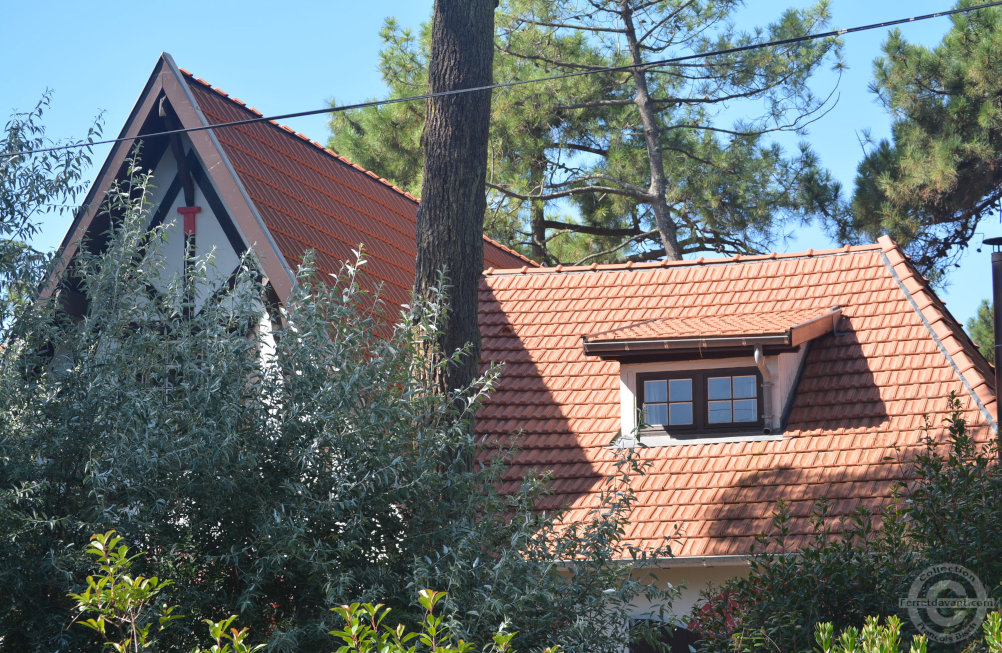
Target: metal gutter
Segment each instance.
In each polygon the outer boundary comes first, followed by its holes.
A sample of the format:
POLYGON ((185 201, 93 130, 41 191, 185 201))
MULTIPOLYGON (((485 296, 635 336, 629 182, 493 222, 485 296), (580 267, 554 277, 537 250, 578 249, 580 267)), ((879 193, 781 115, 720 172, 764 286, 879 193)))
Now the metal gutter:
POLYGON ((775 345, 790 346, 790 334, 781 335, 716 337, 671 339, 627 340, 592 342, 587 341, 587 336, 583 337, 584 354, 611 352, 656 351, 686 349, 705 349, 763 345, 775 345))
MULTIPOLYGON (((749 554, 739 554, 735 555, 723 555, 695 556, 651 559, 646 561, 636 561, 638 568, 647 568, 654 567, 663 569, 676 568, 694 568, 736 566, 748 566, 753 556, 749 554)), ((633 559, 620 559, 615 562, 631 562, 633 559)))
MULTIPOLYGON (((610 560, 611 563, 630 564, 636 569, 706 568, 723 567, 746 567, 750 565, 753 556, 749 554, 742 554, 738 555, 721 555, 662 558, 650 558, 646 560, 639 560, 631 558, 614 559, 610 560)), ((568 570, 587 561, 563 560, 553 562, 560 570, 568 570)), ((793 554, 778 554, 782 555, 795 555, 793 554)))
POLYGON ((829 308, 829 312, 791 327, 788 332, 791 338, 791 344, 796 346, 814 339, 830 332, 835 331, 838 320, 841 319, 842 313, 840 306, 834 306, 829 308))

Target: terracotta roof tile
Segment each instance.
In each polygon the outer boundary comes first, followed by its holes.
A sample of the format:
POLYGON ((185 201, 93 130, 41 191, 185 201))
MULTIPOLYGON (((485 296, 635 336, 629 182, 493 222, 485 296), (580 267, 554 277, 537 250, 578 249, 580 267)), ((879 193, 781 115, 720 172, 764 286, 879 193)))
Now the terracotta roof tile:
POLYGON ((534 361, 507 365, 502 382, 477 425, 485 433, 504 440, 505 429, 550 435, 572 444, 558 447, 528 439, 515 456, 516 468, 523 471, 541 466, 559 470, 560 479, 580 479, 580 483, 554 485, 554 503, 572 506, 571 517, 584 518, 583 507, 594 505, 611 461, 608 446, 618 434, 620 422, 619 363, 585 357, 580 337, 614 330, 675 328, 682 332, 735 328, 750 315, 793 316, 840 306, 843 316, 836 330, 811 342, 782 440, 661 446, 640 450, 651 471, 635 488, 641 499, 627 543, 644 547, 679 525, 685 530, 674 551, 681 556, 748 554, 755 533, 767 527, 776 499, 791 500, 794 542, 805 542, 810 532, 807 519, 814 501, 823 496, 832 497, 835 515, 848 515, 857 505, 878 505, 888 497, 894 483, 906 479, 905 461, 920 444, 924 415, 938 428, 948 391, 963 395, 969 421, 983 435, 995 402, 992 373, 958 325, 892 242, 883 238, 875 245, 799 254, 779 254, 731 259, 574 268, 496 269, 486 274, 481 287, 483 343, 492 360, 534 361), (584 402, 552 412, 541 407, 561 402, 584 402))

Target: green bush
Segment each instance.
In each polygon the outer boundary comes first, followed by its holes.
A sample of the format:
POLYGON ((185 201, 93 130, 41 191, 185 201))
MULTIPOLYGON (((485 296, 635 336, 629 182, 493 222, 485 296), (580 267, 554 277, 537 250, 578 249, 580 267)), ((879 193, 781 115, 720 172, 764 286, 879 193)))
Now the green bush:
MULTIPOLYGON (((417 603, 426 611, 417 631, 407 632, 402 623, 392 627, 382 623, 391 612, 386 606, 356 603, 333 609, 344 621, 344 625, 330 634, 343 643, 335 653, 418 653, 426 651, 433 653, 467 653, 474 650, 476 645, 454 636, 454 626, 442 616, 435 614, 436 605, 447 597, 446 593, 429 590, 420 590, 417 603)), ((489 643, 483 645, 481 649, 484 653, 516 653, 510 646, 515 633, 504 632, 503 624, 501 629, 494 633, 489 643)), ((543 648, 543 653, 559 653, 560 647, 543 648)))
MULTIPOLYGON (((884 625, 880 625, 878 617, 866 617, 864 628, 848 627, 836 637, 831 623, 819 623, 814 631, 819 653, 897 653, 904 650, 901 638, 901 620, 894 616, 886 618, 884 625)), ((966 650, 983 651, 987 653, 1002 653, 1002 615, 998 612, 990 612, 982 624, 983 640, 969 645, 966 650)), ((928 641, 924 635, 917 635, 912 638, 908 649, 909 653, 926 653, 928 641)))
POLYGON ((455 397, 442 397, 423 383, 421 343, 435 338, 437 306, 424 307, 421 322, 401 314, 389 337, 381 338, 395 317, 383 315, 378 299, 367 293, 361 261, 346 265, 338 279, 314 277, 307 260, 292 298, 280 311, 271 309, 253 260, 247 260, 223 295, 202 293, 212 262, 193 260, 184 279, 159 279, 165 229, 146 230, 146 181, 136 174, 109 196, 105 209, 112 225, 106 247, 82 247, 64 279, 87 297, 87 313, 78 319, 61 312, 58 302, 36 302, 9 331, 0 358, 0 579, 7 598, 0 603, 0 650, 86 650, 91 644, 82 629, 67 629, 68 591, 81 595, 89 562, 79 547, 92 534, 114 530, 130 547, 148 552, 132 561, 139 576, 175 579, 160 595, 190 619, 156 635, 161 649, 192 650, 202 638, 192 625, 204 619, 218 624, 234 612, 275 651, 324 650, 335 619, 328 606, 383 601, 405 624, 420 624, 423 617, 408 598, 421 587, 447 590, 444 607, 457 617, 456 636, 485 642, 505 620, 518 632, 511 645, 527 651, 540 642, 560 643, 569 651, 619 651, 630 602, 641 592, 659 603, 666 595, 630 571, 646 554, 620 545, 625 521, 635 501, 628 478, 642 469, 634 457, 625 454, 590 519, 565 530, 557 527, 559 515, 532 512, 545 480, 528 477, 519 493, 498 493, 506 451, 495 456, 471 434, 470 421, 498 374, 495 369, 455 397))
MULTIPOLYGON (((887 618, 884 625, 880 625, 878 617, 867 617, 862 630, 849 626, 836 637, 831 623, 818 624, 815 630, 815 636, 820 653, 898 653, 901 649, 901 621, 896 617, 887 618)), ((909 653, 926 653, 927 640, 922 634, 913 638, 909 648, 909 653)))
POLYGON ((79 594, 69 594, 69 598, 76 602, 76 622, 96 632, 107 645, 118 653, 154 649, 155 635, 181 616, 173 614, 177 606, 164 607, 155 611, 153 601, 173 581, 129 575, 129 571, 137 555, 129 556, 129 549, 112 530, 104 534, 94 534, 85 552, 95 557, 101 572, 99 576, 88 575, 85 589, 79 594))
POLYGON ((42 117, 50 105, 51 93, 47 91, 31 111, 14 113, 4 127, 0 140, 0 221, 0 328, 8 326, 12 320, 33 298, 47 270, 51 256, 32 247, 28 242, 39 232, 38 223, 43 215, 55 215, 74 208, 77 195, 87 187, 83 176, 91 160, 91 143, 101 135, 101 122, 96 122, 89 130, 82 147, 64 149, 50 148, 56 144, 46 137, 42 117), (8 153, 35 151, 35 153, 12 156, 8 153))
MULTIPOLYGON (((87 576, 87 587, 82 593, 68 595, 76 604, 76 622, 96 632, 107 647, 119 653, 139 653, 157 648, 155 634, 161 633, 174 622, 185 618, 174 613, 177 606, 155 605, 153 600, 174 581, 130 575, 132 564, 143 554, 129 555, 129 549, 112 530, 107 533, 92 535, 86 553, 95 557, 99 567, 99 576, 87 576)), ((353 603, 332 609, 345 623, 329 634, 342 643, 336 653, 415 653, 426 650, 436 653, 465 653, 474 649, 473 645, 455 637, 453 622, 435 613, 435 607, 447 597, 446 593, 422 589, 418 594, 418 604, 425 612, 417 631, 409 633, 403 623, 392 627, 383 623, 391 610, 383 605, 353 603)), ((264 648, 264 644, 248 645, 248 628, 238 630, 232 626, 236 615, 219 622, 205 621, 214 644, 208 649, 197 648, 191 653, 254 653, 264 648)), ((514 653, 510 646, 514 633, 505 633, 503 626, 483 648, 484 653, 514 653)), ((557 653, 560 647, 545 648, 543 653, 557 653)))

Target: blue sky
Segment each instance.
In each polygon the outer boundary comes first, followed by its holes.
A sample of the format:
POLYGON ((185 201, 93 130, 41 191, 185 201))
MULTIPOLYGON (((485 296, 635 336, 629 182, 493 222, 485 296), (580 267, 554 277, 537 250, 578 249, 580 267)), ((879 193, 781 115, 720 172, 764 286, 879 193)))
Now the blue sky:
MULTIPOLYGON (((169 52, 180 66, 269 115, 323 107, 330 99, 349 104, 384 94, 378 71, 379 30, 386 16, 396 16, 401 24, 417 26, 430 15, 432 0, 387 0, 365 3, 330 0, 321 3, 290 0, 280 3, 178 0, 167 4, 115 0, 89 3, 55 0, 44 2, 8 2, 0 26, 0 58, 5 64, 0 81, 0 115, 5 119, 13 109, 30 109, 47 87, 53 90, 52 109, 44 116, 50 137, 70 140, 83 136, 94 117, 103 110, 106 135, 117 135, 161 51, 169 52)), ((807 140, 850 193, 861 152, 858 137, 866 128, 878 139, 889 132, 889 118, 867 89, 886 29, 845 36, 844 59, 849 67, 839 83, 837 108, 812 126, 807 140)), ((973 315, 980 300, 990 295, 989 254, 971 249, 940 292, 955 316, 963 322, 973 315)), ((847 27, 949 9, 953 0, 918 0, 887 2, 832 0, 833 27, 847 27)), ((765 24, 787 7, 808 5, 802 1, 755 0, 738 15, 740 25, 765 24)), ((947 17, 901 27, 907 39, 935 46, 950 26, 947 17)), ((833 246, 816 227, 797 228, 790 239, 775 246, 781 252, 833 246)), ((38 245, 54 249, 70 224, 67 214, 48 217, 38 245)), ((288 121, 288 125, 323 143, 329 136, 325 118, 321 116, 288 121)), ((1002 235, 1002 224, 987 221, 978 237, 1002 235)), ((817 93, 828 93, 834 78, 826 74, 817 78, 817 93)), ((95 161, 102 161, 107 148, 95 152, 95 161)))

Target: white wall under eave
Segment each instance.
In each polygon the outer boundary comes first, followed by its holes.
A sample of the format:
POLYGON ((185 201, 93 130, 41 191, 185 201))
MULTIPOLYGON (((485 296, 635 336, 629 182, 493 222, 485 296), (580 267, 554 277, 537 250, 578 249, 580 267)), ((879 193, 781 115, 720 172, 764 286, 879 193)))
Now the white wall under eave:
MULTIPOLYGON (((661 587, 665 587, 669 584, 679 592, 679 596, 672 603, 667 613, 676 625, 686 625, 694 607, 701 603, 701 597, 704 591, 712 591, 731 578, 747 576, 749 567, 743 563, 732 563, 724 565, 669 566, 665 568, 635 570, 634 577, 654 583, 661 587)), ((645 600, 635 602, 631 607, 631 616, 635 618, 657 618, 656 607, 645 600)), ((685 563, 686 559, 679 559, 679 563, 685 563)))

